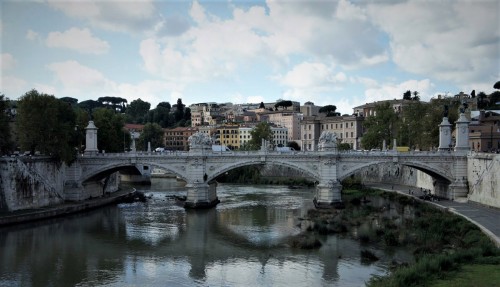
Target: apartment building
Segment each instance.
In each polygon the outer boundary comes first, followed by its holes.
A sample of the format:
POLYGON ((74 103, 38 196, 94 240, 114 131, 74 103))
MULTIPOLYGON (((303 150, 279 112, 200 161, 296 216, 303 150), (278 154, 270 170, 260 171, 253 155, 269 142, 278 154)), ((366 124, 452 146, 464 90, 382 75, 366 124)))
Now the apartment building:
POLYGON ((346 143, 350 145, 352 149, 359 149, 361 140, 363 133, 363 129, 362 124, 365 117, 351 116, 346 116, 326 117, 323 115, 319 116, 304 117, 301 122, 300 127, 302 136, 301 143, 301 149, 312 151, 317 150, 318 141, 320 136, 323 131, 335 132, 339 143, 346 143))
POLYGON ((168 150, 174 150, 189 151, 189 145, 188 138, 195 133, 198 132, 198 128, 188 127, 179 127, 172 129, 164 129, 164 134, 165 148, 168 150))
POLYGON ((267 112, 261 114, 261 121, 267 121, 277 126, 284 127, 288 129, 288 141, 297 141, 301 139, 300 133, 301 135, 300 123, 303 117, 299 112, 292 112, 279 111, 275 112, 267 112))
POLYGON ((469 145, 473 151, 484 152, 500 152, 500 111, 486 111, 482 110, 480 111, 472 111, 471 114, 472 120, 469 126, 469 145))

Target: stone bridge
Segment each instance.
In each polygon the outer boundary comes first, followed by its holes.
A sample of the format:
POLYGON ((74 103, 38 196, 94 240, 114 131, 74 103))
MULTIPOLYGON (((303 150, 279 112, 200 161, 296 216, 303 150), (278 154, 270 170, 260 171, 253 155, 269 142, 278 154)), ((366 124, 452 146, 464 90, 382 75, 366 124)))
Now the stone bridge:
POLYGON ((368 166, 391 163, 413 167, 429 175, 434 178, 436 195, 452 199, 466 196, 468 191, 467 180, 467 141, 458 136, 455 151, 451 151, 448 146, 451 135, 446 117, 441 126, 439 151, 428 152, 360 151, 339 152, 336 145, 337 141, 335 133, 323 132, 319 140, 318 151, 288 152, 268 151, 264 142, 260 151, 222 152, 212 152, 210 137, 199 132, 190 137, 190 152, 154 153, 138 153, 133 149, 130 153, 116 154, 108 154, 98 153, 97 144, 97 129, 91 121, 87 128, 86 149, 84 155, 68 168, 66 175, 65 194, 76 194, 75 200, 82 200, 78 196, 87 185, 94 185, 100 181, 105 187, 112 174, 122 170, 140 170, 158 168, 168 171, 187 182, 187 195, 185 206, 194 208, 211 207, 218 203, 216 191, 216 178, 223 173, 243 166, 268 164, 292 168, 300 171, 316 183, 315 203, 317 207, 328 207, 342 204, 341 195, 341 181, 368 166))
POLYGON ((159 168, 167 171, 186 181, 188 190, 186 203, 186 207, 196 207, 211 206, 217 203, 215 179, 220 175, 235 168, 252 165, 263 165, 267 164, 288 167, 301 171, 306 176, 317 183, 315 200, 318 206, 328 206, 334 204, 341 203, 341 181, 368 166, 386 163, 392 163, 409 166, 422 171, 432 176, 438 184, 435 191, 437 195, 449 198, 464 197, 467 193, 467 154, 463 152, 424 152, 400 153, 392 151, 378 152, 359 152, 355 151, 345 152, 332 151, 298 152, 285 153, 266 151, 236 152, 213 152, 209 150, 192 150, 188 152, 176 152, 164 154, 150 153, 99 154, 82 156, 67 170, 66 185, 73 187, 83 187, 90 183, 105 179, 117 171, 129 169, 159 168))

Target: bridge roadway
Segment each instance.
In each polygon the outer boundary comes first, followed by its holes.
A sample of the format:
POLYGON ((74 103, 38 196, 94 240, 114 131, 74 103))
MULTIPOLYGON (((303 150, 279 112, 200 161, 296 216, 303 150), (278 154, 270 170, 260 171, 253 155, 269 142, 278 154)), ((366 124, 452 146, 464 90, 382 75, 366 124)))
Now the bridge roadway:
POLYGON ((153 153, 89 154, 79 157, 76 163, 69 167, 66 177, 66 186, 79 190, 84 194, 86 185, 93 182, 101 182, 115 172, 120 170, 134 168, 140 171, 145 169, 160 168, 174 174, 186 181, 187 192, 186 207, 200 208, 215 206, 218 202, 216 191, 216 177, 228 171, 242 166, 272 164, 292 168, 300 171, 317 183, 316 188, 315 202, 317 207, 330 207, 341 203, 341 181, 349 176, 359 172, 362 168, 383 163, 394 163, 413 167, 430 175, 435 179, 435 194, 450 199, 467 196, 467 152, 410 152, 400 153, 392 151, 368 152, 356 151, 340 152, 336 150, 291 152, 280 152, 264 150, 257 151, 215 152, 207 148, 193 148, 188 152, 153 153))

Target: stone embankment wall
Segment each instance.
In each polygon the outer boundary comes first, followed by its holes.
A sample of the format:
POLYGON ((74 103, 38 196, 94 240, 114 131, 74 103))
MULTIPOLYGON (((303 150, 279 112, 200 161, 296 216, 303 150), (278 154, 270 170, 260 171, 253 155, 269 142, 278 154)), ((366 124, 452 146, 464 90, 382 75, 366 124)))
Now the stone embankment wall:
POLYGON ((477 202, 482 204, 495 207, 500 208, 500 155, 496 154, 477 153, 473 153, 468 156, 468 172, 469 190, 468 199, 471 201, 477 202))
POLYGON ((67 166, 61 163, 56 163, 49 158, 43 158, 19 157, 11 158, 5 157, 0 159, 0 211, 12 211, 38 208, 58 205, 69 199, 74 192, 78 193, 78 200, 83 200, 104 195, 104 193, 117 192, 120 180, 117 173, 113 174, 104 185, 104 181, 91 182, 82 187, 76 188, 71 188, 65 185, 67 166))
POLYGON ((49 206, 64 202, 64 195, 63 190, 65 165, 56 165, 48 158, 37 158, 36 160, 28 157, 17 157, 15 158, 2 158, 0 161, 0 210, 7 211, 11 211, 49 206))
POLYGON ((399 185, 405 185, 419 187, 426 189, 434 190, 434 186, 435 184, 433 178, 425 173, 411 167, 390 163, 382 164, 370 166, 363 169, 357 174, 361 179, 363 184, 376 183, 383 183, 399 185))

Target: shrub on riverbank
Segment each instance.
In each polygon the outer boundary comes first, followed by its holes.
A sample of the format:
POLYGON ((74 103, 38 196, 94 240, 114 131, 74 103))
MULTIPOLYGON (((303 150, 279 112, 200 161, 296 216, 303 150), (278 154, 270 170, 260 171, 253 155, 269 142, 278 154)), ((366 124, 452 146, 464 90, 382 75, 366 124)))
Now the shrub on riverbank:
POLYGON ((342 210, 312 210, 308 212, 308 220, 312 222, 310 230, 321 234, 342 233, 349 234, 363 243, 372 243, 387 247, 401 245, 411 249, 415 257, 415 263, 406 267, 399 267, 386 277, 376 277, 369 281, 369 286, 424 286, 435 280, 448 277, 450 273, 459 270, 465 264, 491 264, 500 265, 500 251, 480 230, 477 226, 458 216, 432 207, 409 197, 379 190, 351 190, 344 192, 343 197, 347 207, 342 210))

